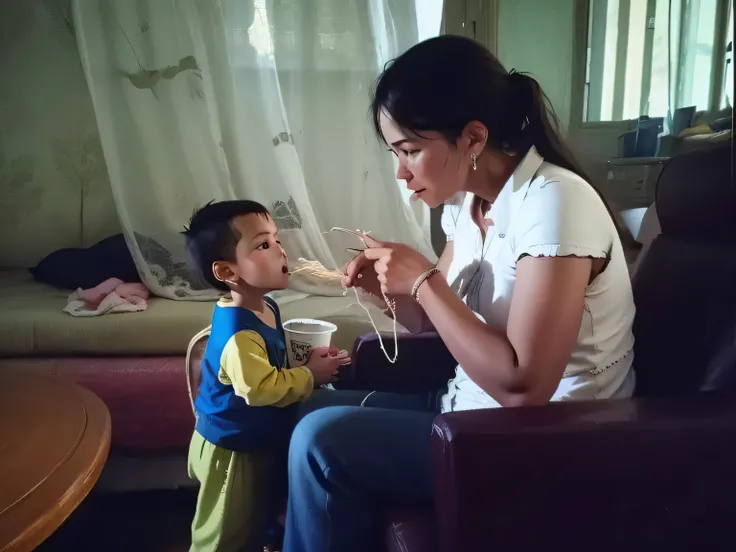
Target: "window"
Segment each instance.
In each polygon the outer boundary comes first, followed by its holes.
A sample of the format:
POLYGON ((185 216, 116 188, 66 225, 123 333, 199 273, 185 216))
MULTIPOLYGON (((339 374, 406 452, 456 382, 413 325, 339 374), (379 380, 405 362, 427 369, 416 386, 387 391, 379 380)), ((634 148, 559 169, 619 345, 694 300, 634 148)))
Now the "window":
POLYGON ((418 41, 437 35, 441 25, 443 10, 443 0, 424 0, 420 2, 370 2, 363 0, 352 2, 341 0, 279 0, 228 0, 222 4, 232 25, 233 58, 236 65, 247 66, 262 62, 269 64, 278 60, 279 70, 291 70, 312 64, 317 70, 332 71, 351 71, 361 69, 374 73, 399 51, 403 51, 418 41), (378 61, 367 54, 376 49, 378 61))
POLYGON ((723 93, 719 108, 723 109, 729 107, 733 107, 734 98, 733 63, 733 26, 734 22, 732 16, 733 12, 730 6, 729 15, 728 29, 726 37, 726 52, 724 66, 723 93))
POLYGON ((584 99, 584 120, 588 122, 629 120, 644 116, 666 116, 668 112, 678 107, 695 106, 698 111, 718 109, 723 103, 724 72, 727 55, 726 49, 727 35, 733 31, 730 21, 730 0, 588 0, 587 46, 584 99))

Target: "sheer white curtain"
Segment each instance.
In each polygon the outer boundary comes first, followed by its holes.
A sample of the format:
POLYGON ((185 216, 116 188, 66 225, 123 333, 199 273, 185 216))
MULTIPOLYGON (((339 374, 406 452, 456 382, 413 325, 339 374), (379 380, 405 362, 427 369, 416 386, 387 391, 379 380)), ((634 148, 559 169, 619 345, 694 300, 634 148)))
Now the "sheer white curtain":
POLYGON ((392 162, 373 134, 367 116, 370 86, 386 62, 420 39, 439 32, 442 1, 426 0, 420 10, 412 0, 397 2, 386 0, 138 0, 129 3, 112 0, 75 0, 73 7, 79 49, 91 93, 118 213, 132 252, 144 280, 155 294, 177 299, 209 299, 213 294, 188 281, 181 230, 195 208, 213 199, 251 198, 271 208, 290 258, 315 259, 332 268, 345 259, 344 241, 323 233, 332 226, 365 229, 388 239, 402 240, 430 253, 427 209, 413 209, 395 179, 392 162))
MULTIPOLYGON (((404 241, 431 254, 429 243, 429 212, 424 204, 409 204, 404 184, 397 187, 392 156, 387 154, 385 145, 379 143, 368 118, 368 111, 371 87, 385 63, 420 40, 438 34, 443 2, 434 0, 368 1, 323 0, 317 1, 283 0, 274 4, 268 21, 272 37, 281 91, 314 208, 327 228, 338 226, 371 230, 384 239, 404 241)), ((339 261, 344 260, 344 235, 335 234, 326 236, 339 261)))

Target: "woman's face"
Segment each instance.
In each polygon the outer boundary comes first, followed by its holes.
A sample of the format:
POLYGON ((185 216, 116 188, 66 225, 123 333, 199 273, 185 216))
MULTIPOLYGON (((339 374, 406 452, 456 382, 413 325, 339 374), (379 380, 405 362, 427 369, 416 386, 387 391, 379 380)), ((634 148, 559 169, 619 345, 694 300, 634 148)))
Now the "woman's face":
POLYGON ((471 169, 471 158, 470 143, 466 140, 460 139, 456 145, 450 145, 440 133, 432 131, 421 132, 422 137, 409 134, 402 130, 385 112, 381 112, 380 123, 383 136, 390 149, 398 158, 397 179, 406 181, 407 188, 414 192, 412 200, 422 200, 431 208, 439 206, 463 188, 471 169))

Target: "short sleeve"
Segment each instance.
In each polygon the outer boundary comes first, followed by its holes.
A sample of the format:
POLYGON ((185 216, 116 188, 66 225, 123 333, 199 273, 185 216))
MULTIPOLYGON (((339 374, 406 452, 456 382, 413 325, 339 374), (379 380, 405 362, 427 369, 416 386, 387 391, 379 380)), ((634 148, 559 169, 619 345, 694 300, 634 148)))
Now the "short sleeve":
POLYGON ((441 219, 441 226, 448 242, 453 240, 457 224, 465 198, 465 194, 463 193, 456 194, 444 204, 441 219))
POLYGON ((615 237, 615 227, 603 201, 594 189, 584 181, 566 180, 549 180, 540 184, 534 183, 518 210, 514 215, 514 229, 512 246, 517 260, 524 256, 542 257, 571 256, 602 258, 609 256, 615 237))

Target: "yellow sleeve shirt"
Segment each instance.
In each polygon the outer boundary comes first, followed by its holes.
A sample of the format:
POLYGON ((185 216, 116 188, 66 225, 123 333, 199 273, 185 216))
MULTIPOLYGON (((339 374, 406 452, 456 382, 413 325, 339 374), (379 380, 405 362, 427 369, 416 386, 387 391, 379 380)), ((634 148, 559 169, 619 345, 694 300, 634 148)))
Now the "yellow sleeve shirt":
POLYGON ((278 369, 270 364, 264 340, 256 331, 245 330, 237 333, 228 341, 222 353, 218 378, 224 384, 233 386, 235 394, 241 397, 251 406, 270 406, 283 407, 304 400, 311 394, 314 384, 312 373, 304 367, 286 368, 278 369))

